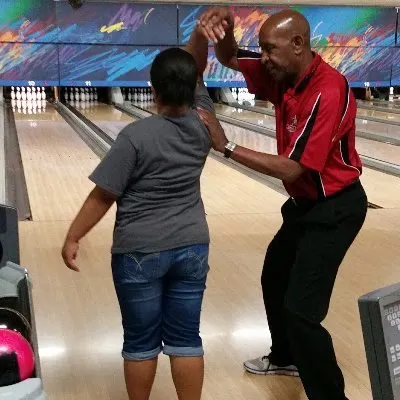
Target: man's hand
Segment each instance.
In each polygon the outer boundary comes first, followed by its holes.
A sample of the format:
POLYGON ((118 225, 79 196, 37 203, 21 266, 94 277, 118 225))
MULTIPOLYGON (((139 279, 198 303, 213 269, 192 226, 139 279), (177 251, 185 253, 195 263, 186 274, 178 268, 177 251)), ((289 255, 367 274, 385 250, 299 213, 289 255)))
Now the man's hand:
POLYGON ((201 119, 207 128, 210 134, 212 141, 212 146, 214 150, 218 151, 223 153, 225 150, 225 146, 228 142, 227 138, 226 138, 224 130, 218 120, 215 114, 209 111, 199 108, 198 109, 198 113, 201 119))
POLYGON ((228 8, 224 7, 212 7, 203 13, 200 17, 198 23, 200 27, 202 34, 210 41, 217 43, 225 37, 225 32, 229 29, 233 29, 234 21, 232 16, 228 8))

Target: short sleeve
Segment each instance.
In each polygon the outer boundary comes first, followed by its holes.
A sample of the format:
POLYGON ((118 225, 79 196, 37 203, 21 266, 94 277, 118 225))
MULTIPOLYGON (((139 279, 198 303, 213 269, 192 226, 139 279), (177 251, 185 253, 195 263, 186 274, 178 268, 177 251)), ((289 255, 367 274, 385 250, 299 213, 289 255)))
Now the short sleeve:
POLYGON ((201 81, 198 85, 195 92, 195 105, 196 109, 198 107, 206 110, 211 112, 215 112, 214 105, 212 100, 203 82, 201 81))
POLYGON ((279 101, 279 87, 272 77, 270 77, 261 62, 261 56, 259 53, 241 49, 239 49, 237 55, 238 62, 240 71, 243 75, 249 92, 267 100, 276 105, 279 101))
POLYGON ((127 133, 128 133, 129 126, 123 129, 110 149, 93 172, 89 177, 90 180, 103 189, 119 197, 123 194, 132 176, 137 160, 137 152, 127 133))
POLYGON ((289 158, 300 163, 305 166, 318 172, 322 171, 324 167, 333 143, 335 135, 339 128, 341 115, 340 111, 343 107, 341 103, 340 89, 335 90, 316 92, 304 107, 303 112, 298 121, 296 130, 293 134, 289 145, 283 154, 289 158))

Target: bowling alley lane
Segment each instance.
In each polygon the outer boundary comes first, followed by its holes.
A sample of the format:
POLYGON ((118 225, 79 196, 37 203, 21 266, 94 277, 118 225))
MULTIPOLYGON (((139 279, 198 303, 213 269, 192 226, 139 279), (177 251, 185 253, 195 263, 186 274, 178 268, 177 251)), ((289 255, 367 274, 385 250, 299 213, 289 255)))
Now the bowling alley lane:
POLYGON ((32 214, 34 221, 44 221, 49 220, 56 221, 73 219, 82 203, 93 186, 87 177, 99 162, 98 158, 49 103, 44 112, 33 114, 15 113, 15 119, 22 160, 32 214))
MULTIPOLYGON (((370 202, 385 208, 400 208, 400 200, 397 194, 400 189, 400 179, 394 176, 390 175, 368 168, 364 167, 361 179, 367 193, 370 202)), ((234 141, 238 144, 257 151, 276 154, 276 140, 270 137, 230 124, 221 121, 228 138, 234 141)))
MULTIPOLYGON (((400 208, 400 199, 398 195, 400 188, 400 179, 394 176, 365 167, 364 166, 361 180, 367 193, 370 202, 384 208, 400 208)), ((257 151, 266 152, 276 155, 276 141, 274 138, 231 124, 221 121, 221 124, 224 128, 228 139, 233 140, 238 144, 257 151)), ((234 112, 233 107, 222 106, 215 103, 217 113, 227 108, 227 112, 234 118, 241 120, 243 115, 248 115, 247 111, 234 112)), ((156 111, 154 104, 144 103, 137 103, 138 107, 154 112, 156 111)), ((372 142, 375 144, 383 144, 379 142, 372 142)), ((397 146, 389 146, 395 148, 397 146)))
MULTIPOLYGON (((400 146, 396 146, 381 142, 371 140, 357 136, 356 139, 357 146, 360 154, 368 157, 398 165, 400 162, 400 146)), ((255 112, 220 104, 215 104, 215 109, 218 114, 236 119, 239 121, 243 121, 275 131, 275 118, 261 113, 255 112)), ((376 131, 373 127, 370 131, 375 134, 380 127, 385 128, 387 124, 380 124, 369 121, 365 121, 368 122, 363 126, 366 131, 368 126, 376 126, 376 131)), ((140 106, 154 112, 154 105, 145 103, 145 105, 140 106)), ((392 126, 393 132, 397 130, 396 134, 399 138, 399 128, 392 126)), ((266 148, 270 147, 269 143, 266 148)), ((242 132, 250 132, 244 130, 242 132)))
POLYGON ((386 123, 391 123, 400 124, 400 114, 390 112, 380 111, 382 110, 369 109, 358 107, 357 112, 357 117, 359 118, 368 117, 372 117, 381 120, 386 123))
MULTIPOLYGON (((86 194, 87 175, 98 161, 96 155, 92 166, 86 161, 92 153, 52 107, 48 106, 46 113, 38 115, 16 115, 20 142, 27 136, 21 149, 27 168, 37 170, 29 185, 36 185, 42 201, 55 210, 46 217, 59 219, 21 223, 21 238, 22 260, 32 273, 42 369, 46 391, 51 399, 64 400, 76 399, 89 400, 126 399, 120 354, 122 335, 119 312, 111 277, 109 248, 111 244, 112 218, 104 220, 83 240, 78 260, 82 273, 76 274, 65 269, 60 256, 60 247, 73 216, 66 201, 74 196, 76 211, 86 194), (59 169, 63 167, 70 178, 59 174, 59 169), (50 160, 44 169, 44 162, 50 154, 50 160), (46 174, 46 182, 39 175, 46 174), (63 216, 60 209, 66 209, 63 216)), ((210 225, 213 246, 210 261, 212 267, 204 309, 202 333, 208 356, 204 395, 204 400, 225 399, 248 400, 263 396, 267 399, 293 399, 299 397, 302 383, 296 382, 290 385, 279 381, 271 389, 269 381, 260 381, 257 385, 243 383, 242 360, 257 355, 268 337, 267 326, 253 321, 262 321, 263 311, 259 301, 259 294, 254 288, 259 279, 266 244, 271 239, 281 223, 280 207, 286 197, 227 165, 209 157, 203 174, 202 191, 210 225), (232 358, 226 355, 235 354, 236 368, 232 368, 232 358)), ((337 352, 348 380, 348 390, 354 400, 369 399, 367 374, 363 354, 362 342, 353 340, 355 336, 360 337, 356 300, 358 293, 366 292, 371 282, 383 285, 389 274, 393 274, 394 232, 398 222, 397 214, 387 220, 392 228, 377 228, 378 224, 392 210, 378 210, 369 214, 367 225, 341 272, 335 298, 327 324, 338 345, 337 352), (386 249, 384 253, 365 251, 375 244, 375 234, 379 235, 379 245, 386 249), (346 315, 343 329, 343 309, 346 315), (356 369, 351 366, 354 362, 358 363, 356 369), (375 272, 379 262, 379 275, 375 272)), ((175 394, 170 376, 168 359, 161 357, 153 395, 154 400, 174 398, 175 394)), ((272 151, 274 143, 272 138, 262 144, 265 136, 241 129, 243 133, 242 143, 272 151)), ((114 123, 105 116, 98 115, 97 109, 111 108, 98 104, 93 109, 89 119, 114 123)), ((385 193, 390 185, 375 177, 378 192, 385 193)), ((233 125, 223 123, 227 130, 239 140, 240 132, 229 128, 233 125)))
POLYGON ((102 103, 89 103, 89 105, 84 102, 76 102, 73 106, 83 115, 106 133, 112 138, 115 139, 121 130, 130 123, 134 122, 136 119, 118 110, 113 106, 102 103))
POLYGON ((374 108, 380 111, 392 112, 394 111, 398 113, 400 113, 400 101, 396 100, 392 102, 393 101, 388 101, 375 99, 371 101, 362 100, 358 100, 358 106, 359 108, 368 109, 374 108))
MULTIPOLYGON (((235 114, 240 114, 241 118, 245 121, 269 128, 275 129, 275 117, 272 115, 267 115, 274 112, 269 102, 267 107, 265 106, 266 102, 257 101, 256 105, 258 107, 251 111, 225 105, 217 104, 216 105, 217 112, 230 117, 235 118, 235 114), (260 109, 265 109, 266 114, 258 110, 260 109)), ((369 110, 361 109, 356 120, 356 127, 359 132, 358 137, 362 138, 362 131, 374 136, 384 138, 388 141, 392 138, 400 140, 400 131, 399 126, 391 124, 391 113, 382 113, 387 119, 379 117, 383 122, 378 122, 363 118, 363 116, 372 116, 368 114, 369 110)), ((400 114, 396 116, 400 119, 400 114)))
MULTIPOLYGON (((237 119, 257 125, 275 131, 275 116, 273 116, 254 111, 251 111, 240 108, 232 107, 226 105, 220 104, 214 104, 216 112, 222 115, 233 118, 237 119)), ((267 110, 270 112, 273 110, 267 110)))
MULTIPOLYGON (((356 139, 356 143, 360 154, 369 157, 394 164, 398 165, 400 162, 400 146, 396 146, 381 142, 371 140, 357 136, 356 139)), ((241 109, 219 104, 215 104, 216 112, 225 116, 255 124, 256 125, 271 128, 270 121, 268 119, 268 125, 263 121, 266 121, 263 114, 251 111, 241 109)), ((378 125, 383 128, 385 124, 374 123, 377 129, 371 132, 376 133, 378 129, 378 125)), ((392 126, 393 130, 397 130, 397 136, 400 137, 398 132, 400 128, 392 126)), ((366 122, 365 126, 368 126, 370 121, 366 122)), ((275 129, 275 121, 272 129, 275 129)), ((274 120, 273 116, 269 118, 274 120)))
POLYGON ((392 124, 388 123, 377 122, 365 119, 361 117, 356 120, 356 128, 358 132, 357 138, 360 138, 364 132, 368 134, 372 135, 371 140, 374 140, 374 137, 380 137, 384 142, 391 143, 391 140, 394 139, 398 142, 400 139, 400 127, 392 124))

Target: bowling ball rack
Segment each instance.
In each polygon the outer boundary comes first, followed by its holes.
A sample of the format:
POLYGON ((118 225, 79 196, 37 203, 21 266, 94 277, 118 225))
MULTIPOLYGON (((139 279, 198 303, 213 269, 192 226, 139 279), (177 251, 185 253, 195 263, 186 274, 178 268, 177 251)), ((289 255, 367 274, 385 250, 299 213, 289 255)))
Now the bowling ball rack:
MULTIPOLYGON (((0 245, 2 249, 0 261, 0 309, 9 309, 14 310, 16 315, 20 315, 25 324, 29 324, 29 329, 26 330, 24 336, 29 342, 34 352, 35 358, 35 365, 33 373, 31 377, 15 384, 0 387, 0 400, 46 400, 46 395, 43 388, 41 374, 40 361, 32 293, 32 283, 27 269, 19 265, 18 221, 17 211, 11 207, 0 205, 0 245)), ((0 326, 1 324, 1 313, 0 315, 0 326)))
POLYGON ((0 267, 0 307, 5 307, 13 309, 22 314, 30 325, 30 337, 28 339, 33 349, 35 356, 35 367, 32 377, 12 385, 0 387, 0 400, 16 400, 20 399, 29 400, 42 400, 46 399, 42 384, 39 353, 32 295, 32 284, 27 270, 19 265, 9 261, 4 266, 0 267))

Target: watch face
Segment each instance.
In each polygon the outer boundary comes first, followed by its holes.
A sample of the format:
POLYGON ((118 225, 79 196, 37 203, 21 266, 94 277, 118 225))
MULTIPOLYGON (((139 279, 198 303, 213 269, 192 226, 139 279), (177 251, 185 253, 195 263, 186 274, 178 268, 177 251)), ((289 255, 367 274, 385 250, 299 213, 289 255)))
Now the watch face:
POLYGON ((225 148, 224 155, 225 158, 229 158, 232 152, 232 150, 229 145, 229 143, 228 143, 225 148))

